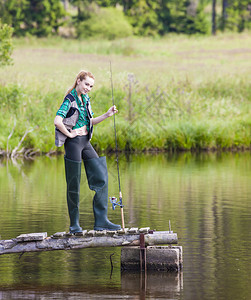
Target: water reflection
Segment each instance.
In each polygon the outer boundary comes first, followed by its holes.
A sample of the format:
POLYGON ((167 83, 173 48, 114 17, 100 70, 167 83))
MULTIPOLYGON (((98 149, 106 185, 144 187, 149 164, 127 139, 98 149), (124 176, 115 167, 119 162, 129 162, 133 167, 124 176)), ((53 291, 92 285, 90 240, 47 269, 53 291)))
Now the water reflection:
POLYGON ((165 299, 177 299, 179 296, 181 291, 183 287, 183 272, 177 273, 155 272, 146 272, 148 273, 141 272, 137 273, 127 272, 121 272, 121 288, 122 292, 126 292, 126 293, 139 295, 140 296, 133 299, 144 299, 147 297, 151 297, 155 299, 163 298, 163 295, 165 295, 165 299))
MULTIPOLYGON (((0 256, 0 299, 9 299, 26 292, 21 298, 34 299, 41 297, 57 299, 64 296, 69 299, 80 298, 111 298, 145 299, 149 298, 178 299, 248 299, 251 293, 250 272, 251 258, 249 254, 251 250, 251 161, 249 152, 243 153, 193 153, 120 156, 121 185, 123 194, 125 221, 127 227, 144 227, 149 226, 153 229, 168 230, 168 221, 171 220, 173 230, 178 233, 179 242, 183 247, 184 254, 183 285, 181 278, 170 277, 166 274, 143 277, 120 273, 120 248, 94 249, 25 254, 19 261, 19 255, 0 256), (114 269, 111 277, 110 257, 112 253, 114 269)), ((49 236, 55 232, 68 230, 68 219, 65 195, 65 185, 63 157, 40 157, 31 162, 17 160, 16 164, 0 160, 0 232, 2 239, 8 239, 23 233, 47 231, 49 236)), ((92 229, 93 225, 92 205, 91 201, 93 193, 89 190, 83 169, 80 206, 80 221, 83 229, 92 229)), ((109 174, 109 186, 110 196, 118 196, 117 169, 115 157, 111 156, 107 159, 109 174)), ((110 206, 109 217, 115 223, 120 222, 120 209, 113 211, 110 206)))
POLYGON ((44 286, 30 287, 16 286, 14 290, 8 290, 8 289, 0 291, 0 299, 76 299, 138 299, 142 300, 147 298, 154 299, 159 299, 164 297, 164 299, 174 299, 179 297, 183 282, 182 272, 178 274, 162 273, 135 273, 121 272, 121 288, 117 288, 112 286, 108 287, 97 286, 93 287, 86 284, 82 285, 74 285, 66 287, 51 286, 43 287, 44 286))

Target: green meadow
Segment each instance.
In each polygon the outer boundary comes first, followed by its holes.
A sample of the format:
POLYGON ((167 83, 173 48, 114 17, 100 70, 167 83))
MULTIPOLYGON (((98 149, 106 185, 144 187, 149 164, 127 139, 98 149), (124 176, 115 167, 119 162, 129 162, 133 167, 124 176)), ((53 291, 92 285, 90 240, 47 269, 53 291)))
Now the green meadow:
MULTIPOLYGON (((116 123, 119 149, 123 151, 173 150, 245 149, 251 146, 251 35, 247 33, 232 34, 214 36, 196 36, 170 35, 164 38, 130 38, 111 41, 99 40, 72 40, 55 37, 46 39, 24 38, 14 40, 13 65, 0 69, 0 97, 1 101, 0 124, 0 150, 11 151, 20 144, 18 150, 31 149, 40 153, 63 152, 63 148, 55 148, 54 143, 54 127, 53 122, 56 112, 62 101, 67 88, 72 85, 76 74, 82 69, 90 70, 95 76, 95 85, 90 95, 93 110, 96 116, 105 112, 112 105, 110 65, 111 60, 115 103, 120 112, 116 116, 116 123), (23 136, 23 142, 19 143, 23 136)), ((98 151, 109 151, 115 149, 113 118, 95 126, 92 143, 98 151)))

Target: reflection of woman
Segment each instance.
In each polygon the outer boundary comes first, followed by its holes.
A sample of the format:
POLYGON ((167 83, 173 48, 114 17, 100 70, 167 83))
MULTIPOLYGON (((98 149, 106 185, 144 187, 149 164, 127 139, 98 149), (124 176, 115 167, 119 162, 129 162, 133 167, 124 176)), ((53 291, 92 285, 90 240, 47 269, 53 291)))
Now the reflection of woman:
POLYGON ((62 146, 64 143, 65 153, 65 168, 67 188, 67 201, 70 220, 70 233, 81 233, 82 229, 79 224, 79 199, 81 168, 81 160, 83 159, 87 178, 90 189, 96 191, 93 201, 93 208, 95 220, 94 230, 119 230, 121 227, 110 222, 107 217, 108 199, 108 177, 105 157, 99 157, 89 141, 92 134, 92 126, 101 122, 107 118, 118 112, 114 105, 103 115, 93 118, 93 113, 91 110, 88 94, 94 86, 94 77, 91 72, 81 71, 77 76, 74 85, 68 90, 64 100, 56 115, 54 122, 56 127, 55 134, 55 140, 56 146, 62 146))

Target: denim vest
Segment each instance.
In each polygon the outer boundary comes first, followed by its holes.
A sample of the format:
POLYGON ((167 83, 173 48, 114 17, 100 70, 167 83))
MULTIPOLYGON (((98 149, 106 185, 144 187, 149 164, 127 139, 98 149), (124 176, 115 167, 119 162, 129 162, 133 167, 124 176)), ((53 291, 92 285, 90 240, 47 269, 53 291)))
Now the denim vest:
MULTIPOLYGON (((63 119, 63 123, 67 130, 70 131, 76 124, 78 120, 79 116, 79 109, 76 101, 74 97, 70 94, 69 94, 64 98, 70 100, 71 104, 70 110, 69 111, 66 116, 67 117, 63 119)), ((61 147, 65 142, 67 138, 60 130, 55 127, 55 144, 57 147, 61 147)), ((92 115, 90 109, 89 102, 87 102, 86 106, 88 118, 90 122, 90 128, 88 134, 88 139, 91 140, 93 132, 92 115)))

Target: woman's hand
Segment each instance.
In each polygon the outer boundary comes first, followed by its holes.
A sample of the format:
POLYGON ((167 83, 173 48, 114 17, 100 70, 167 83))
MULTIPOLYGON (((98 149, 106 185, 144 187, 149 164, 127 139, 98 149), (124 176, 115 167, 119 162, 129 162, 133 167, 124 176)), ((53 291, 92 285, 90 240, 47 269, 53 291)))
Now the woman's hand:
POLYGON ((95 125, 103 121, 109 117, 113 116, 114 114, 118 112, 118 110, 117 110, 115 105, 111 107, 110 107, 108 111, 104 114, 95 118, 92 119, 92 124, 95 125))
POLYGON ((81 136, 86 135, 88 134, 87 127, 85 126, 72 130, 69 131, 65 126, 63 123, 63 118, 60 116, 56 116, 54 120, 54 125, 65 135, 70 138, 73 138, 77 136, 81 136))
POLYGON ((108 117, 110 117, 114 115, 114 114, 118 112, 118 111, 115 105, 111 107, 110 107, 106 114, 107 114, 108 117))
POLYGON ((76 130, 71 130, 69 136, 69 138, 73 138, 77 136, 78 134, 76 130))
POLYGON ((69 138, 75 138, 73 137, 87 135, 88 133, 86 126, 83 126, 83 127, 72 130, 71 129, 70 135, 71 133, 71 137, 69 138))

